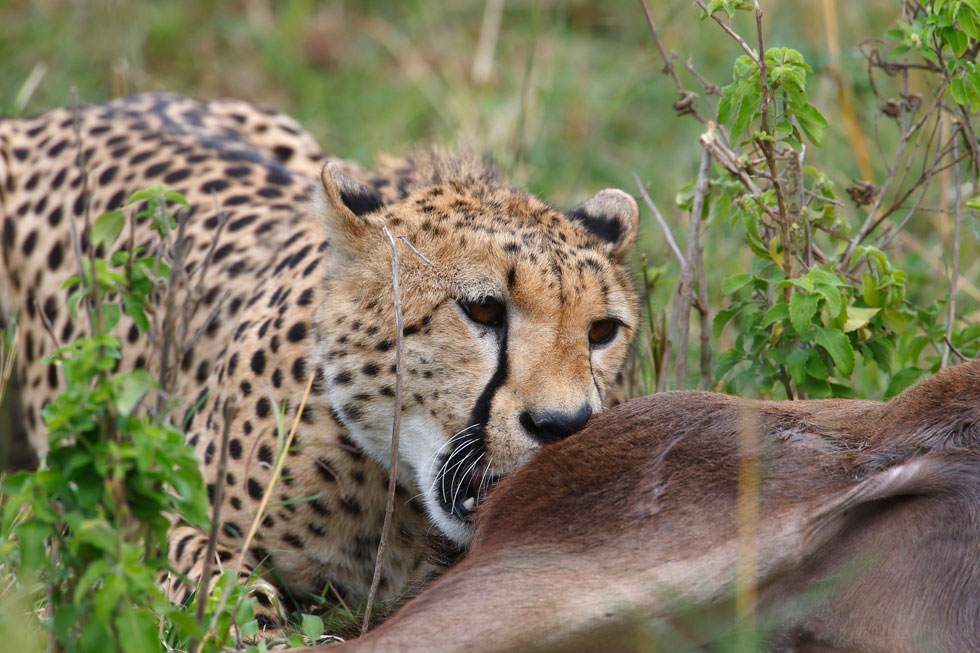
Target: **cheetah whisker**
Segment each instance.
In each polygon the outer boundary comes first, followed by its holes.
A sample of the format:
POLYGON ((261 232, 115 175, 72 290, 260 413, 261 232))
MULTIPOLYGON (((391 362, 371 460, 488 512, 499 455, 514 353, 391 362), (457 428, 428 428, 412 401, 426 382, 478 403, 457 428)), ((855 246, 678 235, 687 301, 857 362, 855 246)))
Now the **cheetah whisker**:
POLYGON ((472 470, 476 468, 476 467, 482 459, 486 453, 481 453, 479 457, 469 466, 462 476, 462 482, 456 486, 453 496, 452 503, 454 506, 459 493, 459 492, 472 470))

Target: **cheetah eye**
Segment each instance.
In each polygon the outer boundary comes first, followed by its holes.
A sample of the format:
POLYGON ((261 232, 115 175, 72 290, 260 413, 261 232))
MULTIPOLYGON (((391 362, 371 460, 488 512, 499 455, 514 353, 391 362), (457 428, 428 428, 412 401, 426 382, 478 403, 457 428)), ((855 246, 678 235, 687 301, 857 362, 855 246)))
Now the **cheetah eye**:
POLYGON ((479 301, 460 301, 459 303, 466 315, 473 321, 486 326, 495 327, 499 327, 503 325, 506 314, 506 309, 504 304, 499 300, 492 298, 486 298, 479 301))
POLYGON ((606 344, 612 340, 618 332, 619 324, 616 320, 607 318, 593 322, 588 333, 589 343, 594 346, 602 345, 606 344))

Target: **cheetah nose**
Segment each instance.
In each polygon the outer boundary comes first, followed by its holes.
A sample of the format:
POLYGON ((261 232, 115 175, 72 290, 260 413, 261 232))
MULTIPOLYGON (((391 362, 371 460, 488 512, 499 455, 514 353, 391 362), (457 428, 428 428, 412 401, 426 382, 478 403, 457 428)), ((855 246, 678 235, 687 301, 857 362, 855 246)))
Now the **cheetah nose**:
POLYGON ((576 411, 571 413, 558 411, 524 412, 520 415, 519 422, 534 439, 543 444, 562 439, 573 434, 585 425, 592 413, 592 407, 586 402, 576 411))

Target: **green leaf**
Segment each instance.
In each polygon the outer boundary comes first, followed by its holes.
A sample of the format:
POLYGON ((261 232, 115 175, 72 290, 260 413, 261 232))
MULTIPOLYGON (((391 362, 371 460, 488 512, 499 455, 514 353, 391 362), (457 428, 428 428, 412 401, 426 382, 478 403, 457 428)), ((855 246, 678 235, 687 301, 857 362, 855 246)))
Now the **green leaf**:
POLYGON ((713 333, 716 338, 720 336, 725 325, 739 312, 748 305, 748 302, 742 301, 738 301, 731 304, 727 307, 718 311, 713 320, 713 333))
POLYGON ((807 393, 808 397, 812 399, 829 398, 833 396, 833 392, 830 384, 826 380, 811 377, 807 377, 804 383, 800 384, 801 389, 807 393))
POLYGON ((733 144, 738 141, 740 136, 745 132, 752 121, 756 118, 761 106, 761 96, 759 92, 750 92, 745 94, 739 106, 736 118, 731 129, 731 140, 733 144))
POLYGON ((847 285, 835 274, 819 268, 813 268, 807 273, 806 278, 814 284, 820 284, 840 287, 847 285))
POLYGON ((125 214, 119 209, 102 214, 95 222, 92 226, 91 237, 92 242, 95 247, 102 246, 107 248, 115 242, 122 230, 125 224, 125 214))
POLYGON ((16 529, 17 540, 20 550, 21 568, 26 571, 35 571, 46 565, 47 558, 45 545, 46 539, 53 533, 48 525, 38 521, 28 521, 19 525, 16 529))
POLYGON ((304 635, 311 640, 311 642, 315 644, 324 631, 324 625, 322 619, 318 616, 306 614, 303 614, 301 627, 304 635))
POLYGON ((806 104, 801 107, 788 107, 789 112, 797 116, 801 128, 812 143, 818 147, 822 146, 823 138, 823 130, 827 127, 828 123, 824 116, 812 105, 806 104))
POLYGON ((874 275, 865 272, 862 276, 862 292, 864 301, 872 307, 881 307, 883 304, 883 299, 878 288, 878 282, 874 275))
POLYGON ((906 321, 903 315, 898 310, 893 307, 888 307, 882 310, 881 315, 884 323, 886 327, 896 333, 903 333, 906 328, 906 321))
MULTIPOLYGON (((717 113, 717 122, 723 125, 727 125, 730 119, 732 111, 732 93, 724 92, 718 104, 717 113)), ((729 87, 726 87, 726 92, 729 87)))
POLYGON ((802 336, 808 333, 812 329, 811 318, 816 313, 818 306, 818 298, 797 291, 792 294, 790 298, 788 311, 790 320, 796 333, 802 336))
POLYGON ((783 301, 779 301, 767 310, 762 319, 761 326, 768 327, 773 324, 789 317, 789 305, 783 301))
POLYGON ((722 284, 722 293, 726 295, 733 294, 751 282, 753 278, 749 273, 738 273, 725 278, 722 284))
POLYGON ((890 380, 885 392, 885 397, 889 398, 894 396, 913 384, 925 375, 928 371, 915 367, 907 367, 898 371, 890 380))
POLYGON ((129 415, 136 407, 147 391, 156 386, 156 379, 146 370, 137 369, 124 377, 116 397, 116 410, 121 415, 129 415))
POLYGON ((967 102, 967 94, 963 78, 955 77, 950 81, 950 85, 949 87, 951 95, 956 102, 961 105, 965 105, 967 102))
POLYGON ((121 310, 119 305, 114 303, 102 303, 103 327, 106 332, 111 331, 118 323, 121 316, 121 310))
POLYGON ((122 651, 161 651, 162 645, 157 633, 156 622, 151 612, 123 604, 121 612, 115 619, 115 625, 119 633, 119 643, 122 651))
POLYGON ((830 314, 831 319, 839 315, 843 306, 840 291, 838 288, 830 286, 820 285, 816 287, 816 292, 820 294, 826 301, 828 310, 830 314))
POLYGON ((803 384, 807 376, 806 365, 810 355, 810 350, 795 350, 788 355, 786 359, 786 366, 789 371, 794 383, 798 385, 803 384))
POLYGON ((881 309, 879 308, 865 308, 850 306, 847 309, 847 319, 843 327, 843 332, 848 333, 865 326, 881 309))
MULTIPOLYGON (((979 30, 975 11, 965 5, 961 5, 956 17, 957 21, 965 36, 976 39, 980 37, 980 28, 979 30)), ((961 51, 957 56, 963 56, 961 51)))
POLYGON ((123 293, 122 298, 123 308, 126 314, 134 321, 141 332, 146 333, 149 329, 149 322, 143 302, 138 299, 130 293, 123 293))
POLYGON ((843 332, 830 328, 818 327, 813 340, 826 350, 833 360, 840 374, 847 378, 852 373, 854 365, 854 353, 849 339, 843 332))
POLYGON ((820 356, 819 352, 815 349, 809 350, 809 355, 806 367, 808 376, 820 380, 826 380, 829 374, 826 366, 820 356))

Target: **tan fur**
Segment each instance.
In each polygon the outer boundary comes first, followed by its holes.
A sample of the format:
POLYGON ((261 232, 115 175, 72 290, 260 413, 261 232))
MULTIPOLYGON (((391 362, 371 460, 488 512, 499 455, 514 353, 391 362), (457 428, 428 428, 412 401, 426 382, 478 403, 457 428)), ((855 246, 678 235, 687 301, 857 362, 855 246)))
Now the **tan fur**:
MULTIPOLYGON (((184 192, 193 207, 187 225, 190 267, 200 264, 217 237, 218 211, 230 213, 204 284, 202 306, 190 317, 190 333, 204 327, 209 312, 217 315, 178 366, 177 393, 184 401, 173 417, 184 420, 210 490, 225 483, 219 557, 232 560, 270 478, 278 440, 272 406, 285 404, 285 420, 293 421, 309 374, 316 378, 272 502, 247 558, 246 574, 262 563, 266 581, 300 601, 325 590, 353 604, 363 599, 370 581, 384 511, 394 384, 394 323, 390 252, 380 230, 386 224, 398 240, 405 324, 405 371, 400 470, 393 530, 381 584, 381 597, 395 597, 429 572, 427 539, 434 523, 460 544, 472 531, 468 521, 448 511, 468 493, 521 466, 540 446, 521 420, 523 413, 558 414, 587 405, 597 412, 614 381, 637 324, 637 305, 625 262, 637 228, 637 205, 622 193, 598 205, 601 213, 563 213, 507 183, 484 159, 433 152, 385 161, 375 170, 323 156, 313 139, 288 117, 231 99, 202 102, 151 94, 78 110, 91 191, 91 215, 117 207, 134 191, 158 183, 184 192), (506 328, 491 330, 468 319, 460 302, 495 297, 506 305, 506 328), (240 406, 232 424, 229 470, 219 479, 216 468, 225 404, 233 399, 240 406), (592 322, 612 316, 625 325, 611 343, 592 348, 587 337, 592 322), (432 267, 411 252, 402 236, 432 261, 432 267)), ((54 344, 46 334, 38 307, 48 315, 56 338, 65 342, 85 332, 85 322, 68 317, 62 281, 75 271, 69 224, 85 214, 72 111, 61 109, 27 120, 0 120, 0 221, 6 310, 19 309, 22 396, 34 444, 42 450, 47 446, 40 408, 60 387, 57 370, 39 364, 54 344)), ((115 331, 125 345, 120 368, 159 370, 158 339, 142 337, 126 317, 115 331)), ((170 538, 174 568, 194 579, 202 571, 206 534, 178 525, 170 538)), ((177 580, 169 585, 173 597, 186 600, 190 590, 177 580)), ((138 245, 152 240, 146 223, 135 229, 138 245)), ((177 304, 193 289, 177 287, 177 304)), ((275 626, 272 614, 263 614, 262 626, 275 626)))
POLYGON ((750 462, 759 471, 758 517, 751 545, 757 564, 752 583, 758 587, 758 622, 764 625, 770 651, 966 651, 980 648, 980 361, 973 361, 937 374, 887 403, 848 400, 757 402, 701 392, 673 392, 638 399, 597 416, 584 431, 551 447, 498 485, 480 513, 474 544, 466 559, 374 632, 336 651, 442 651, 643 650, 651 628, 674 633, 667 650, 696 649, 731 622, 730 601, 734 588, 740 532, 736 516, 740 471, 750 462), (744 443, 754 437, 759 457, 747 455, 744 443))

